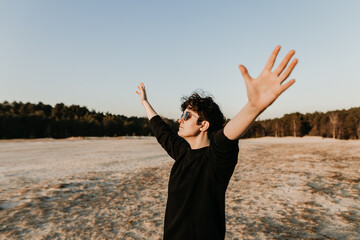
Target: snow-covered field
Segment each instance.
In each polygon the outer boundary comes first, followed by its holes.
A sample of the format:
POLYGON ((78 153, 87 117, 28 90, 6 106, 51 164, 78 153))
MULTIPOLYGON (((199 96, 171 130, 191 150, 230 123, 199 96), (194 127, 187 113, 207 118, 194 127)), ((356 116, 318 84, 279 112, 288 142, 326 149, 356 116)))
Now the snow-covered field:
MULTIPOLYGON (((144 138, 95 138, 55 140, 51 139, 27 140, 0 140, 0 239, 161 239, 167 192, 167 183, 172 161, 152 136, 144 138)), ((240 140, 240 148, 239 161, 228 188, 226 197, 227 227, 226 239, 360 239, 360 141, 351 141, 327 139, 316 137, 292 138, 267 138, 240 140)))

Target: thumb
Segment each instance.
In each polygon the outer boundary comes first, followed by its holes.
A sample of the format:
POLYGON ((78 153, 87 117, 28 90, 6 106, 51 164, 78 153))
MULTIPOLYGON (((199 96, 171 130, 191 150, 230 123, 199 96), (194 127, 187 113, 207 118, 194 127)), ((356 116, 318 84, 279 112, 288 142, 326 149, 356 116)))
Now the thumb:
POLYGON ((241 65, 239 65, 239 70, 241 71, 242 75, 245 80, 246 81, 252 80, 251 79, 251 78, 248 72, 248 71, 245 66, 241 65))

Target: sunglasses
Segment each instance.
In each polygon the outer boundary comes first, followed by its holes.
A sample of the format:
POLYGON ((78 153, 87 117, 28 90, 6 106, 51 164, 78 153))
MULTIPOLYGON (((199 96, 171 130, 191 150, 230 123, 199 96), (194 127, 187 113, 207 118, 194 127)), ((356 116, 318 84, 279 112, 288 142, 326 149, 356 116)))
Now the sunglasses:
POLYGON ((186 111, 182 113, 180 119, 184 119, 182 120, 186 121, 192 117, 192 116, 196 118, 200 119, 200 117, 197 117, 193 115, 188 111, 186 111))

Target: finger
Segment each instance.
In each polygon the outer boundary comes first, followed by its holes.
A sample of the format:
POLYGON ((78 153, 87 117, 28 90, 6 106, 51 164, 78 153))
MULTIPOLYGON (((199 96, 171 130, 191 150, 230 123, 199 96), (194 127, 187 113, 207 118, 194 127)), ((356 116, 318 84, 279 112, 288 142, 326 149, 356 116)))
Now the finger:
POLYGON ((137 90, 136 92, 137 94, 141 96, 141 95, 137 90))
POLYGON ((142 87, 141 89, 138 85, 137 87, 141 92, 142 89, 142 87))
POLYGON ((293 51, 292 49, 291 51, 289 51, 287 55, 284 58, 277 68, 275 69, 274 73, 276 73, 278 75, 283 71, 292 57, 295 53, 294 49, 293 51))
POLYGON ((289 65, 284 72, 280 75, 281 83, 287 79, 291 73, 298 62, 298 59, 295 58, 289 65))
POLYGON ((239 70, 241 71, 242 75, 245 80, 246 81, 250 81, 251 79, 250 75, 249 75, 248 71, 245 66, 241 65, 239 65, 239 70))
POLYGON ((280 50, 281 46, 279 45, 277 46, 276 46, 268 60, 265 66, 264 71, 265 69, 267 70, 271 70, 273 66, 277 56, 280 50))
POLYGON ((295 83, 295 79, 293 79, 291 80, 286 83, 282 85, 281 84, 280 93, 279 95, 289 88, 289 87, 295 83))

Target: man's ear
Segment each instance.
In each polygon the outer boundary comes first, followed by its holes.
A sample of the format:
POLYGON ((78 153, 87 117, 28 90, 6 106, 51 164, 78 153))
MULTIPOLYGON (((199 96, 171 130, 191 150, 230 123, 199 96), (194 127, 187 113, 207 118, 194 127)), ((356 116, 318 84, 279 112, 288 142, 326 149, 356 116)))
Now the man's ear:
POLYGON ((205 131, 203 132, 207 131, 210 126, 210 123, 207 121, 202 121, 201 125, 203 126, 200 128, 200 131, 205 131))

